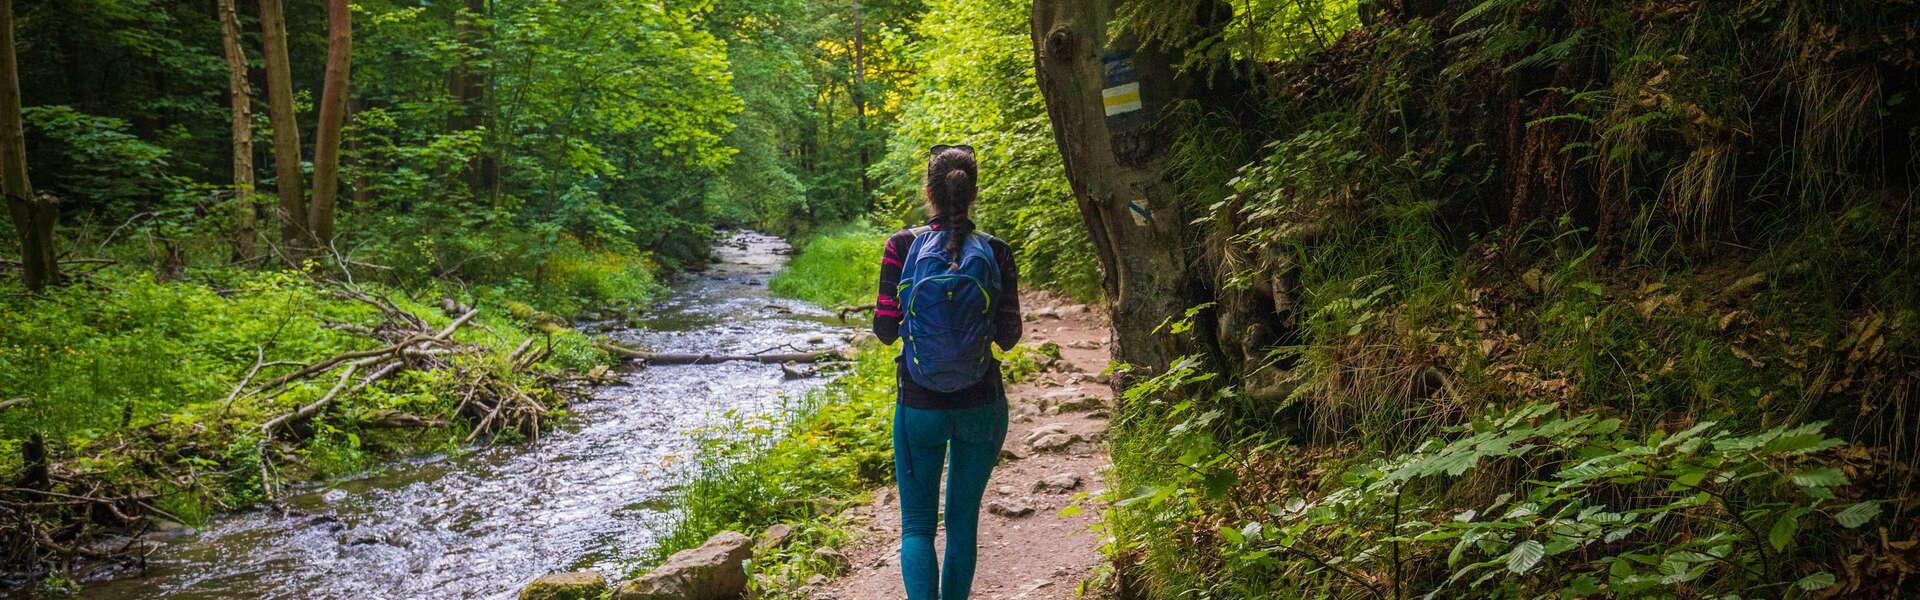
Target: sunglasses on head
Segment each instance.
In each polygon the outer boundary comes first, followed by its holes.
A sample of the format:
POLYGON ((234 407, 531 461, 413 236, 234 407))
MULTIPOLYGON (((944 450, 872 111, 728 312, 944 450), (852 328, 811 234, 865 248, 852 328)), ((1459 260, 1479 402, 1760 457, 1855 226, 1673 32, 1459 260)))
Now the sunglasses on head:
POLYGON ((930 150, 930 154, 937 155, 949 149, 958 149, 970 154, 974 154, 974 148, 970 145, 960 144, 962 145, 951 145, 941 144, 932 146, 930 150))

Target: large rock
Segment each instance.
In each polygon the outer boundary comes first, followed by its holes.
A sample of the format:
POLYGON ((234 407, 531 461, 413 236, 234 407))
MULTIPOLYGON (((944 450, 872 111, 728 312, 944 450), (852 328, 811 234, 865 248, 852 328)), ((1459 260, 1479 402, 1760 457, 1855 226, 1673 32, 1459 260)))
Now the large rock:
POLYGON ((539 578, 526 586, 518 596, 519 600, 595 600, 605 593, 607 586, 606 579, 598 571, 581 571, 551 574, 539 578))
POLYGON ((645 575, 625 583, 613 596, 613 600, 723 600, 740 597, 747 587, 747 576, 743 564, 752 555, 753 541, 742 533, 727 531, 714 536, 700 547, 679 552, 645 575))

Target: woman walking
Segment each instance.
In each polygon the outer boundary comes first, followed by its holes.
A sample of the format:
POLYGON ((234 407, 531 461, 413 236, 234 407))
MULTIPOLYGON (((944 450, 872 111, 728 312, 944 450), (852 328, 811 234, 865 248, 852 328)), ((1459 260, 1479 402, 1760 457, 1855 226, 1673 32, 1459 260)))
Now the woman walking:
POLYGON ((883 256, 873 330, 884 343, 903 340, 897 370, 898 399, 894 420, 895 465, 902 519, 901 564, 908 600, 965 600, 969 595, 975 569, 980 502, 1008 429, 1008 406, 998 361, 992 358, 989 342, 1008 350, 1020 340, 1022 323, 1018 304, 1017 271, 1011 249, 1001 240, 975 231, 969 212, 977 196, 977 164, 971 146, 938 146, 931 150, 923 186, 929 220, 924 226, 899 231, 888 239, 883 256), (944 570, 934 552, 943 467, 947 478, 945 505, 946 546, 944 570))

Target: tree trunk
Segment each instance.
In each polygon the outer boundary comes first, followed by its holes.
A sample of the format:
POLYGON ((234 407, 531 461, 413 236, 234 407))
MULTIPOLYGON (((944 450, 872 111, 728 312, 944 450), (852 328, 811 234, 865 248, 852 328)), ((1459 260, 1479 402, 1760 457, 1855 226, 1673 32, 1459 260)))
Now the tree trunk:
MULTIPOLYGON (((475 65, 479 54, 484 52, 486 39, 477 21, 484 17, 487 8, 485 0, 465 0, 465 8, 456 16, 455 29, 461 48, 461 55, 450 79, 449 89, 458 106, 449 120, 449 132, 471 131, 482 124, 482 116, 486 114, 486 83, 475 65)), ((494 165, 492 155, 483 150, 471 158, 459 176, 473 195, 477 197, 488 194, 493 187, 494 165)))
POLYGON ((51 197, 36 197, 28 177, 25 144, 21 110, 21 89, 19 84, 13 27, 14 23, 12 0, 0 0, 0 190, 6 194, 10 214, 21 241, 23 280, 28 289, 37 291, 59 280, 52 230, 57 216, 57 208, 51 197))
POLYGON ((272 127, 277 190, 280 201, 281 237, 285 258, 295 262, 304 257, 308 238, 304 179, 301 168, 301 142, 293 95, 291 67, 287 47, 285 20, 281 0, 260 0, 260 4, 270 123, 272 127))
POLYGON ((314 154, 314 191, 310 206, 308 226, 317 242, 323 245, 331 244, 334 232, 336 202, 339 190, 340 150, 349 89, 351 58, 351 13, 349 0, 327 0, 328 26, 328 51, 323 90, 320 102, 314 154))
POLYGON ((1198 354, 1212 358, 1211 326, 1196 327, 1194 338, 1153 334, 1156 325, 1210 299, 1211 279, 1201 270, 1185 233, 1202 229, 1188 226, 1197 217, 1183 205, 1169 160, 1178 117, 1164 112, 1175 100, 1199 98, 1204 91, 1174 74, 1168 58, 1125 39, 1108 40, 1109 21, 1119 0, 1039 0, 1035 3, 1032 34, 1036 48, 1037 77, 1077 202, 1102 267, 1103 283, 1116 333, 1115 359, 1157 370, 1181 355, 1198 354))
POLYGON ((218 0, 219 19, 221 24, 225 58, 228 66, 231 114, 232 166, 234 205, 232 240, 234 261, 242 263, 252 261, 257 255, 257 221, 254 203, 255 183, 252 142, 251 90, 248 78, 248 64, 241 42, 241 28, 234 0, 218 0))

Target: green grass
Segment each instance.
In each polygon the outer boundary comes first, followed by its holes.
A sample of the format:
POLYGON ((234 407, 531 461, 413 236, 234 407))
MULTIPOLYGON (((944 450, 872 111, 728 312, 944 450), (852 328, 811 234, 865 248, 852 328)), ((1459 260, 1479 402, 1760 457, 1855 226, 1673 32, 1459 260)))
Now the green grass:
POLYGON ((805 300, 829 308, 870 304, 875 297, 879 266, 887 235, 863 224, 854 224, 817 233, 804 241, 797 256, 769 283, 770 290, 779 295, 805 300))

